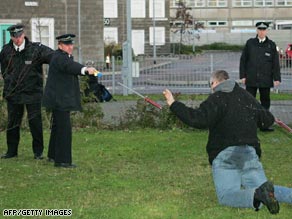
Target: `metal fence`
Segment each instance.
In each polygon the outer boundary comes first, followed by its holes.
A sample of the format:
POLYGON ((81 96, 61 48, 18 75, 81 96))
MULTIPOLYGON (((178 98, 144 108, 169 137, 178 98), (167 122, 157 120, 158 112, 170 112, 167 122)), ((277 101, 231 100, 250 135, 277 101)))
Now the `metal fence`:
MULTIPOLYGON (((208 84, 211 73, 216 70, 222 69, 227 71, 232 79, 239 81, 239 72, 240 52, 209 52, 199 55, 177 55, 161 56, 157 57, 154 65, 154 61, 152 57, 138 57, 133 62, 133 75, 132 79, 133 83, 133 89, 144 94, 148 94, 161 93, 166 88, 168 88, 175 92, 186 93, 194 93, 198 94, 205 93, 210 93, 210 89, 208 84)), ((119 57, 113 60, 109 69, 105 69, 105 63, 97 63, 97 68, 104 73, 100 81, 114 94, 122 94, 123 88, 117 83, 122 81, 122 61, 119 57)), ((292 77, 291 59, 287 59, 283 56, 280 60, 281 66, 282 83, 274 90, 282 92, 292 92, 292 77)))

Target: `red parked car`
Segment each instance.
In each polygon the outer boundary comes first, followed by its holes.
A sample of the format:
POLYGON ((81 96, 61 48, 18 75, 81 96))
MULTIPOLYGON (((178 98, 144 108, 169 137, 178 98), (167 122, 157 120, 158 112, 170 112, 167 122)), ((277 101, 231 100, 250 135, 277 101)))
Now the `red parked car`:
POLYGON ((288 44, 287 48, 286 48, 285 52, 281 49, 277 48, 279 53, 280 60, 281 66, 290 67, 292 66, 292 44, 288 44))
POLYGON ((287 57, 290 58, 290 62, 292 58, 292 44, 288 44, 288 47, 287 47, 285 52, 287 57))

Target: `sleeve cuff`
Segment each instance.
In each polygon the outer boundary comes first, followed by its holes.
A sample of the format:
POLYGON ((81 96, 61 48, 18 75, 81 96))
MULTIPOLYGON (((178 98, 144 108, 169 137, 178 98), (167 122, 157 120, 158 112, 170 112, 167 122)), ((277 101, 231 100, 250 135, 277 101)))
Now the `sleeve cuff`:
POLYGON ((179 105, 179 102, 175 100, 170 106, 171 107, 169 107, 171 111, 176 110, 174 109, 178 106, 176 105, 179 105))
POLYGON ((81 74, 84 75, 86 75, 86 71, 87 67, 83 67, 81 70, 81 74))

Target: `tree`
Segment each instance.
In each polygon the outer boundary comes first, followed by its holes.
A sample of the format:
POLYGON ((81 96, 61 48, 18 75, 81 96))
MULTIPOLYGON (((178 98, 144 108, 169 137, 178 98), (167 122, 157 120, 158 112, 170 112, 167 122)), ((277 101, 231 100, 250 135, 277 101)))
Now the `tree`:
MULTIPOLYGON (((184 0, 179 0, 178 5, 177 12, 176 10, 176 15, 172 20, 172 21, 174 25, 175 21, 181 21, 180 24, 180 29, 175 31, 173 32, 175 32, 179 31, 180 35, 179 52, 180 55, 181 51, 181 46, 184 32, 185 34, 186 32, 187 27, 188 29, 190 24, 194 28, 192 29, 197 30, 201 28, 204 28, 204 25, 201 23, 196 21, 193 17, 188 11, 188 10, 192 10, 191 8, 186 6, 186 4, 184 0)), ((190 34, 189 33, 193 34, 193 32, 189 32, 189 31, 186 33, 190 34)), ((200 36, 198 34, 197 38, 198 40, 200 36)))

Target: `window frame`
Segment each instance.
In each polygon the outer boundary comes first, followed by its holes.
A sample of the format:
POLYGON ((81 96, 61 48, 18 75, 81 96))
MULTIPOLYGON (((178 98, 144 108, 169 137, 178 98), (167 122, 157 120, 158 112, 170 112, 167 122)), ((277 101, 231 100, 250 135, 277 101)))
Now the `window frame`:
POLYGON ((119 35, 118 37, 118 27, 104 27, 103 31, 104 33, 104 37, 103 39, 106 44, 108 43, 112 43, 113 42, 117 44, 119 42, 118 39, 119 35), (109 37, 105 34, 109 33, 110 32, 114 33, 113 36, 109 36, 112 37, 113 41, 108 40, 105 38, 109 37), (106 31, 107 30, 109 31, 106 31))
POLYGON ((146 16, 146 0, 131 0, 131 18, 145 18, 146 16), (134 8, 134 5, 137 5, 138 7, 139 8, 134 8), (139 2, 141 2, 141 5, 137 4, 139 2), (135 1, 136 4, 134 4, 135 1))
MULTIPOLYGON (((166 36, 165 33, 166 33, 165 31, 165 27, 161 27, 157 26, 159 27, 155 27, 155 45, 158 46, 162 46, 166 44, 165 37, 166 36), (158 40, 161 39, 161 41, 158 40)), ((153 46, 153 27, 149 27, 149 45, 153 46)))
POLYGON ((138 38, 138 39, 134 37, 132 37, 132 45, 135 55, 145 54, 145 30, 143 29, 133 29, 132 32, 132 36, 136 36, 136 34, 140 35, 139 34, 143 35, 142 39, 138 38), (136 48, 135 40, 138 40, 139 42, 139 46, 138 46, 139 48, 136 48), (141 50, 140 52, 140 48, 143 48, 141 50), (141 40, 143 41, 140 41, 141 40))
POLYGON ((103 0, 103 17, 106 18, 118 18, 118 0, 103 0))
POLYGON ((232 6, 235 7, 252 7, 253 5, 253 0, 233 0, 232 2, 232 6), (245 6, 245 3, 249 3, 251 4, 246 4, 245 6), (241 4, 238 4, 239 3, 241 4))
POLYGON ((275 6, 282 7, 292 7, 292 0, 275 0, 275 6), (283 1, 284 4, 279 4, 280 1, 283 1))
MULTIPOLYGON (((166 15, 165 10, 166 10, 165 5, 166 7, 165 2, 165 0, 155 0, 155 19, 158 18, 165 18, 165 13, 166 15), (163 10, 158 10, 161 9, 163 10)), ((153 0, 149 0, 149 18, 153 18, 153 0)))
POLYGON ((31 40, 34 42, 40 42, 45 45, 53 49, 55 48, 55 31, 54 22, 55 24, 54 18, 47 18, 39 17, 41 18, 34 17, 36 18, 31 18, 30 23, 31 21, 31 40), (43 37, 41 32, 40 38, 39 35, 37 27, 40 26, 38 25, 48 27, 48 35, 43 37), (48 38, 48 46, 47 44, 42 42, 42 37, 48 38))
POLYGON ((207 7, 214 8, 219 8, 228 7, 228 1, 226 0, 207 0, 207 7), (222 5, 220 4, 225 3, 222 5), (215 5, 212 4, 215 3, 215 5))
POLYGON ((207 26, 210 27, 227 27, 228 25, 228 21, 226 20, 211 20, 207 21, 207 26), (220 22, 224 22, 226 24, 222 25, 219 25, 220 22), (211 25, 209 24, 213 22, 217 24, 215 25, 211 25))
POLYGON ((273 7, 274 5, 274 0, 255 0, 254 3, 254 7, 273 7), (271 4, 266 4, 269 2, 271 2, 271 4), (259 4, 259 2, 262 2, 262 4, 259 4))

